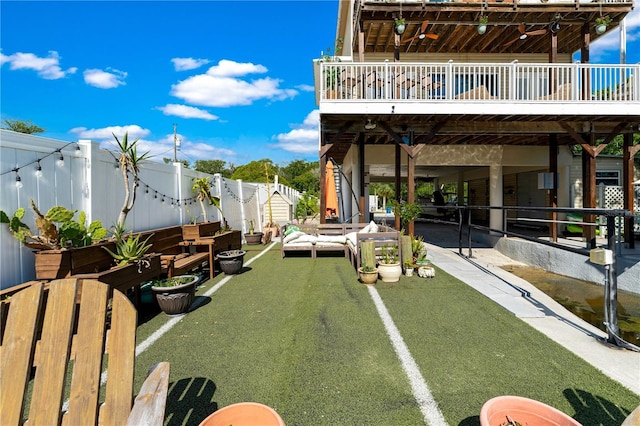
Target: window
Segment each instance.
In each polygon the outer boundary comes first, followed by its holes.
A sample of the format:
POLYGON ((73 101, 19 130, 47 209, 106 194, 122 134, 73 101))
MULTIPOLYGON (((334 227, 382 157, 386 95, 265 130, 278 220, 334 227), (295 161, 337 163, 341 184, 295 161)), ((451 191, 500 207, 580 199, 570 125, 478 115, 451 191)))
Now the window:
POLYGON ((615 186, 620 186, 620 171, 616 170, 601 170, 596 172, 596 185, 615 186))

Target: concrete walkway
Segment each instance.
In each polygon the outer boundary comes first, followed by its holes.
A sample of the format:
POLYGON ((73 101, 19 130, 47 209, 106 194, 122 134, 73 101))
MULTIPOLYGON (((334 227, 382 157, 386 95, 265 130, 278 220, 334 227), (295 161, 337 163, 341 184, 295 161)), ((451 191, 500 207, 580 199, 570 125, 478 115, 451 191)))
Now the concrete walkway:
POLYGON ((500 305, 550 338, 574 353, 608 376, 640 395, 640 353, 610 346, 606 342, 607 334, 579 318, 530 283, 504 270, 499 266, 519 263, 491 248, 474 248, 472 260, 459 255, 456 242, 456 247, 438 242, 439 245, 428 243, 428 256, 433 263, 450 274, 464 282, 500 305))

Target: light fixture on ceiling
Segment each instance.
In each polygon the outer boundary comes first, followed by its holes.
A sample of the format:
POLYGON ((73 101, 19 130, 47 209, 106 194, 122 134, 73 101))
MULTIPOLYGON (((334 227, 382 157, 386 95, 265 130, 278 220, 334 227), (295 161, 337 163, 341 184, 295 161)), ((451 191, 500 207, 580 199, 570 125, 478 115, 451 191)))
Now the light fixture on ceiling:
POLYGON ((372 130, 376 128, 377 126, 376 124, 371 121, 371 119, 368 119, 367 123, 364 125, 364 129, 367 130, 372 130))

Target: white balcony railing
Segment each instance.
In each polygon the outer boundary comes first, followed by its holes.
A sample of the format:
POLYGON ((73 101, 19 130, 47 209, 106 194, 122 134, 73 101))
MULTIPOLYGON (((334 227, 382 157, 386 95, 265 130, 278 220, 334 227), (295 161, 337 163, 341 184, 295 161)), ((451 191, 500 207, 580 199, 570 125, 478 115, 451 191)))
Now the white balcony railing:
POLYGON ((443 63, 359 63, 329 62, 320 64, 320 101, 338 101, 365 100, 373 102, 399 101, 468 102, 476 101, 543 102, 640 102, 640 65, 546 64, 527 64, 515 62, 503 64, 443 63))

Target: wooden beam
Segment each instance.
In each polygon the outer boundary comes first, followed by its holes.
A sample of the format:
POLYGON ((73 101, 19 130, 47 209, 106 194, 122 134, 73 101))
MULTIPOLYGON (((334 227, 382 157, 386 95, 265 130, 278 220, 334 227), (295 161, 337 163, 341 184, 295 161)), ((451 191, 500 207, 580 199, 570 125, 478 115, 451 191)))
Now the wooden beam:
MULTIPOLYGON (((640 148, 640 144, 633 146, 633 133, 628 133, 624 135, 623 146, 623 204, 624 208, 634 213, 634 190, 633 186, 634 174, 634 155, 640 148)), ((634 220, 633 216, 625 220, 625 242, 629 243, 629 248, 635 248, 635 239, 633 226, 634 220)))
MULTIPOLYGON (((368 218, 365 217, 366 208, 365 210, 365 196, 366 198, 365 189, 365 137, 363 133, 360 133, 358 139, 359 161, 360 188, 359 217, 359 223, 366 223, 368 218)), ((340 221, 344 221, 344 217, 343 219, 340 221)))
MULTIPOLYGON (((550 135, 549 146, 549 168, 551 173, 553 173, 553 187, 550 191, 549 196, 549 203, 551 208, 558 208, 558 150, 557 135, 550 135)), ((550 218, 552 222, 550 228, 549 226, 550 237, 553 242, 557 242, 558 236, 558 224, 555 222, 558 220, 558 216, 557 212, 553 211, 550 218)))

